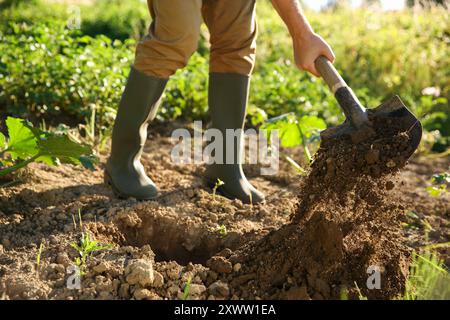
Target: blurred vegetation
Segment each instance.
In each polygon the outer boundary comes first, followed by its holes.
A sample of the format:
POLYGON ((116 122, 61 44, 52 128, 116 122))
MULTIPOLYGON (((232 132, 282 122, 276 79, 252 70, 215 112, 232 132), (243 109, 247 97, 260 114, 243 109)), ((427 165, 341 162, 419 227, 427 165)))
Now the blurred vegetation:
MULTIPOLYGON (((80 6, 81 23, 79 30, 71 30, 66 26, 76 12, 73 8, 61 5, 44 3, 40 1, 3 0, 0 4, 0 52, 0 107, 10 115, 30 118, 34 121, 64 122, 70 124, 91 120, 94 112, 97 130, 108 130, 111 126, 133 56, 135 41, 144 35, 150 20, 145 1, 136 0, 124 1, 97 0, 94 6, 80 6)), ((330 42, 337 56, 336 66, 367 106, 374 107, 394 94, 399 94, 422 120, 432 139, 435 151, 443 151, 450 143, 449 72, 450 58, 447 50, 450 40, 448 11, 443 8, 433 8, 426 10, 408 10, 401 12, 384 12, 367 9, 328 11, 319 13, 312 12, 308 15, 316 31, 330 42)), ((258 125, 268 118, 291 112, 300 117, 306 115, 322 117, 330 126, 342 121, 342 115, 332 95, 320 80, 296 69, 292 61, 291 41, 281 21, 268 2, 258 2, 259 34, 257 64, 253 78, 248 121, 250 125, 258 125)), ((179 71, 171 80, 159 115, 162 120, 179 118, 190 119, 207 119, 207 96, 208 54, 205 27, 199 49, 185 69, 179 71)))

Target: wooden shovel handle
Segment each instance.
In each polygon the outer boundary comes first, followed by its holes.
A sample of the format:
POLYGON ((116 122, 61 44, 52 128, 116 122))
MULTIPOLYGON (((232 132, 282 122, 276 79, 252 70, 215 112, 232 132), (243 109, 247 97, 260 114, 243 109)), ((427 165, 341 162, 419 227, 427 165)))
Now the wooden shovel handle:
POLYGON ((315 62, 316 69, 318 70, 324 80, 330 88, 334 95, 338 89, 342 87, 349 87, 345 81, 330 61, 324 56, 320 56, 315 62))

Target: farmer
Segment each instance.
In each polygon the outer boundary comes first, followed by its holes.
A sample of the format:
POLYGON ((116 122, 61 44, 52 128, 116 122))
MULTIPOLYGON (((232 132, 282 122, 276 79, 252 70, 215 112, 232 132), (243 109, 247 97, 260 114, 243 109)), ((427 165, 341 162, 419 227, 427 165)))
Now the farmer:
MULTIPOLYGON (((148 5, 153 20, 147 36, 137 45, 136 56, 119 107, 113 131, 111 155, 106 164, 105 179, 112 187, 116 194, 122 197, 133 197, 143 200, 152 199, 157 196, 157 188, 153 182, 146 174, 140 159, 146 139, 148 123, 153 120, 168 80, 177 70, 184 67, 197 47, 202 19, 210 30, 209 97, 209 107, 212 128, 220 130, 224 138, 226 129, 242 129, 245 120, 250 78, 255 62, 257 27, 255 19, 255 0, 148 0, 148 5)), ((304 15, 298 0, 272 0, 273 5, 287 26, 292 37, 295 60, 298 68, 319 76, 314 64, 315 60, 322 55, 334 62, 334 55, 330 47, 320 36, 315 33, 304 15)), ((252 186, 243 173, 241 161, 235 157, 234 164, 208 164, 205 174, 206 181, 213 185, 219 178, 223 181, 222 192, 227 197, 241 200, 245 203, 258 203, 264 201, 264 195, 252 186)), ((223 144, 223 158, 231 152, 236 156, 242 147, 239 142, 231 147, 223 144)))

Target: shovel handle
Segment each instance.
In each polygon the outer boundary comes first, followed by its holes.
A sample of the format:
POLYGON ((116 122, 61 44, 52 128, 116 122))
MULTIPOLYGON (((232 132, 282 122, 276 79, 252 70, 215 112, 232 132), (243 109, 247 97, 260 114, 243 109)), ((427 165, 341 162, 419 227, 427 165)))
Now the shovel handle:
POLYGON ((349 87, 345 81, 339 73, 331 62, 324 56, 320 56, 315 62, 316 69, 318 70, 324 80, 330 88, 335 95, 338 89, 344 87, 349 87))
POLYGON ((316 69, 318 70, 324 80, 330 88, 337 100, 346 117, 354 127, 358 128, 368 121, 366 110, 353 92, 331 62, 325 56, 320 56, 315 62, 316 69))

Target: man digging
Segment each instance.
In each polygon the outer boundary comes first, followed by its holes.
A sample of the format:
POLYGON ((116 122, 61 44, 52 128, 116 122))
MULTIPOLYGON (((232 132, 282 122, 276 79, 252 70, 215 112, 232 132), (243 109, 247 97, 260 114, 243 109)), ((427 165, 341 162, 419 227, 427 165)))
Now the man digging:
MULTIPOLYGON (((148 123, 154 119, 165 87, 170 77, 179 69, 184 67, 197 48, 202 20, 206 24, 210 33, 209 98, 209 109, 212 124, 211 128, 218 129, 224 137, 227 129, 243 129, 245 120, 250 80, 255 61, 257 27, 255 17, 255 0, 148 0, 148 6, 153 20, 147 36, 137 45, 135 61, 130 73, 119 107, 113 131, 111 154, 107 162, 105 172, 105 180, 119 197, 133 197, 140 200, 148 200, 157 197, 157 188, 153 182, 146 174, 140 159, 147 136, 148 123)), ((272 0, 273 5, 288 28, 293 40, 294 55, 297 67, 319 76, 314 64, 317 58, 323 56, 334 62, 335 57, 330 47, 319 35, 315 34, 303 12, 298 0, 272 0)), ((206 181, 213 185, 219 179, 225 183, 220 189, 224 195, 232 199, 239 199, 245 203, 259 203, 264 201, 264 195, 252 186, 243 173, 241 160, 239 156, 242 147, 240 143, 227 146, 223 138, 223 157, 232 152, 236 161, 231 164, 221 164, 217 163, 208 165, 205 174, 206 181)))

